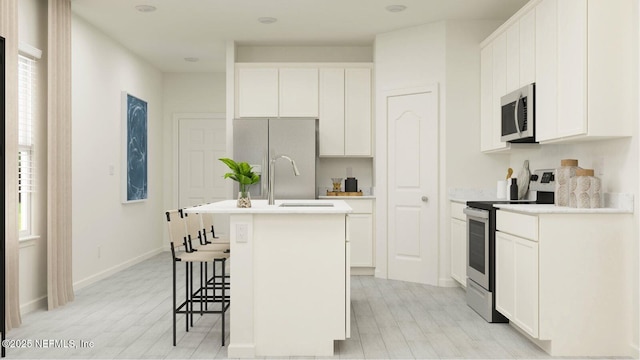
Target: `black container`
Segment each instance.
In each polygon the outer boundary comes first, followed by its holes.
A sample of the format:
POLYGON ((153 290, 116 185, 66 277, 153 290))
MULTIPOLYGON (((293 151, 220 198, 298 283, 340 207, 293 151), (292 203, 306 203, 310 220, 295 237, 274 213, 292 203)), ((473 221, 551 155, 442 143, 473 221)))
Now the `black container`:
POLYGON ((518 190, 517 179, 515 178, 510 179, 512 180, 510 190, 510 200, 518 200, 518 190))
POLYGON ((345 179, 345 192, 357 192, 358 187, 357 184, 357 179, 353 177, 349 177, 345 179))

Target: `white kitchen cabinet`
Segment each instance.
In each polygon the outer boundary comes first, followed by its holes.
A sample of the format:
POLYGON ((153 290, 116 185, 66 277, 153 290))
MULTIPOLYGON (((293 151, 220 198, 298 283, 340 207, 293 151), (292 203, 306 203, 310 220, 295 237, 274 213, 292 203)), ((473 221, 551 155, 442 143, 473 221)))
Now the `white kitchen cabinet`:
POLYGON ((324 68, 319 71, 320 84, 319 119, 319 152, 320 156, 343 156, 345 153, 345 91, 345 73, 343 68, 324 68))
POLYGON ((496 222, 496 279, 496 309, 508 318, 512 324, 531 336, 536 344, 553 356, 625 356, 630 350, 629 340, 631 325, 630 314, 632 290, 627 282, 618 280, 632 277, 633 213, 551 213, 529 214, 506 210, 498 210, 496 222))
POLYGON ((363 69, 348 69, 345 69, 345 155, 354 156, 371 156, 372 119, 371 112, 371 69, 367 68, 363 69))
POLYGON ((538 244, 534 241, 514 236, 498 231, 495 236, 496 242, 496 309, 534 338, 538 338, 538 244))
POLYGON ((279 68, 279 117, 318 117, 318 68, 279 68))
POLYGON ((517 90, 520 86, 520 28, 519 23, 514 23, 506 32, 506 86, 505 94, 517 90))
POLYGON ((371 68, 320 68, 320 99, 319 130, 320 156, 372 156, 371 140, 372 136, 371 68))
POLYGON ((466 217, 462 210, 467 206, 456 202, 451 202, 450 234, 451 258, 451 274, 452 278, 465 287, 467 278, 466 272, 467 256, 467 224, 466 217))
POLYGON ((238 117, 278 117, 278 101, 279 77, 277 68, 240 68, 238 71, 238 117))
POLYGON ((540 142, 559 142, 631 136, 634 101, 631 90, 633 81, 629 75, 635 69, 632 63, 634 39, 633 18, 634 5, 632 0, 605 2, 594 0, 543 0, 536 8, 536 45, 542 48, 536 48, 536 103, 537 137, 540 142))
POLYGON ((532 10, 522 16, 519 22, 519 60, 520 64, 519 69, 519 87, 521 87, 536 82, 535 67, 535 46, 536 12, 532 10))
POLYGON ((506 65, 507 61, 506 50, 506 34, 503 35, 481 49, 481 151, 486 152, 491 152, 503 150, 509 147, 507 143, 500 141, 501 131, 501 116, 500 97, 506 94, 506 65))
POLYGON ((347 215, 348 228, 347 228, 351 254, 350 259, 351 267, 370 268, 374 267, 374 227, 373 200, 367 199, 345 200, 354 212, 347 215))

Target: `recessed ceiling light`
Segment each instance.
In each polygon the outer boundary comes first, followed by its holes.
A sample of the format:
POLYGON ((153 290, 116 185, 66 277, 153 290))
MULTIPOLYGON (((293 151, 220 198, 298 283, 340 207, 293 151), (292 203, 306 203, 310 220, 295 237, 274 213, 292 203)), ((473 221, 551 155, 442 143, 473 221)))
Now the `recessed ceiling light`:
POLYGON ((403 5, 390 5, 386 7, 386 9, 387 11, 395 13, 404 11, 407 7, 403 5))
POLYGON ((134 8, 140 12, 152 12, 156 10, 157 8, 153 6, 149 5, 138 5, 134 8))
POLYGON ((270 24, 274 23, 278 21, 278 19, 273 17, 261 17, 257 19, 259 20, 258 21, 263 24, 270 24))
POLYGON ((198 62, 199 60, 199 58, 195 57, 185 57, 184 60, 188 62, 198 62))

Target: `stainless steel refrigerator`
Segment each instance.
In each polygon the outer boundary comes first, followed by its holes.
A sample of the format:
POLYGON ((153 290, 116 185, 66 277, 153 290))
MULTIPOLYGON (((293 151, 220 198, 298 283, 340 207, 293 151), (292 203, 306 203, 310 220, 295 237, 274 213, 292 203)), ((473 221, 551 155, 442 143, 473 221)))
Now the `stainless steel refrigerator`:
MULTIPOLYGON (((288 161, 281 159, 275 162, 275 199, 316 199, 317 133, 317 119, 234 119, 233 123, 234 153, 234 161, 246 161, 261 173, 261 181, 251 186, 249 191, 252 199, 267 199, 269 160, 279 155, 287 155, 294 160, 298 168, 300 175, 295 177, 291 165, 288 161)), ((237 197, 237 183, 235 192, 237 197)))

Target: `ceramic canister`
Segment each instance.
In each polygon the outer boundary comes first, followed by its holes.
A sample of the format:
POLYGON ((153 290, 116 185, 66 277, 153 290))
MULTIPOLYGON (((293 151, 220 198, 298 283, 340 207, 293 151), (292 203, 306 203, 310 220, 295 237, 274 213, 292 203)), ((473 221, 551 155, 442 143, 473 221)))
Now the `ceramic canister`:
POLYGON ((570 196, 571 192, 570 185, 570 179, 575 176, 577 168, 578 170, 578 160, 574 159, 562 159, 560 168, 555 169, 555 205, 560 206, 570 206, 570 196))
POLYGON ((577 169, 575 177, 571 178, 571 186, 572 192, 570 196, 570 206, 578 208, 597 208, 601 207, 601 180, 594 176, 594 169, 577 169))

